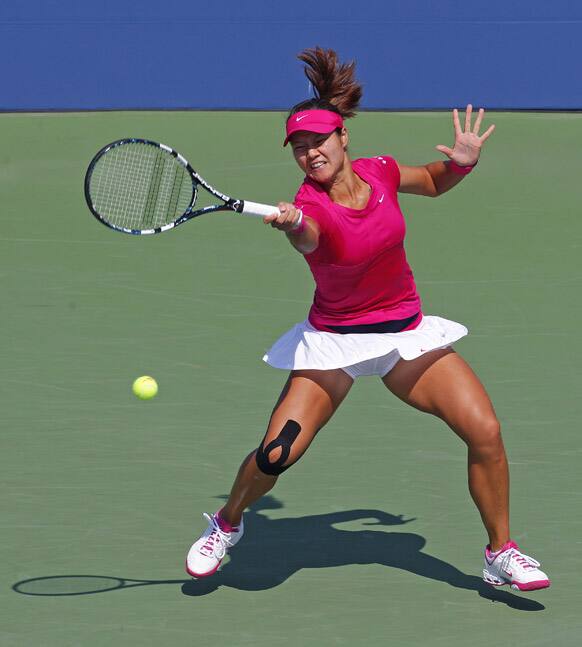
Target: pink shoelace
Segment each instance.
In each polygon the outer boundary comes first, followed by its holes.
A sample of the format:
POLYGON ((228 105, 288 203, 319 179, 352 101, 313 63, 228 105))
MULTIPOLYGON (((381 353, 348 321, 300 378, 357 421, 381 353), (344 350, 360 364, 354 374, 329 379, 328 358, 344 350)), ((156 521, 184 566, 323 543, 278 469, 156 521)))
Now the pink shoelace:
POLYGON ((211 523, 213 528, 206 541, 199 549, 200 552, 210 557, 216 557, 221 560, 225 555, 228 547, 233 545, 230 540, 231 534, 222 530, 219 525, 215 515, 211 515, 204 513, 205 518, 211 523))
POLYGON ((517 549, 512 547, 502 553, 503 556, 501 564, 502 568, 507 571, 510 567, 511 562, 515 563, 524 570, 532 569, 531 570, 538 568, 541 564, 529 556, 522 553, 517 549))

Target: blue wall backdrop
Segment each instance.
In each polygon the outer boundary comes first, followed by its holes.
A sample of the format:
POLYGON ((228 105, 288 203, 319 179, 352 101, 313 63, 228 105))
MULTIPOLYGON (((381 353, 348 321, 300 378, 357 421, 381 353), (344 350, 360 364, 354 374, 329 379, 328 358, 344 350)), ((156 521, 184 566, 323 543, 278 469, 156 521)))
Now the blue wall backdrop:
POLYGON ((490 108, 553 109, 582 109, 582 2, 578 0, 488 0, 479 3, 466 0, 308 0, 292 2, 264 0, 3 0, 0 6, 0 110, 145 109, 177 108, 216 109, 283 109, 311 95, 296 54, 301 48, 316 45, 335 48, 342 57, 357 60, 359 77, 365 83, 365 109, 439 109, 472 102, 490 108))

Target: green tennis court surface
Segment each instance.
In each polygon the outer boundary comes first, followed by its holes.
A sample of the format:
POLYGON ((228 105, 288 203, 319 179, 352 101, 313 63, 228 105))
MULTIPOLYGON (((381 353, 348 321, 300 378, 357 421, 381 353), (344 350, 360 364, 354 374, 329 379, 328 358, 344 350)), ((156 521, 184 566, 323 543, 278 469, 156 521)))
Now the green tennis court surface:
MULTIPOLYGON (((2 574, 0 642, 1 646, 216 645, 491 645, 579 645, 580 635, 580 416, 581 156, 582 114, 489 114, 497 127, 475 172, 459 188, 437 200, 404 195, 401 201, 408 223, 408 252, 427 312, 462 321, 472 333, 457 346, 485 382, 501 419, 512 469, 512 537, 549 572, 553 588, 532 594, 493 590, 479 582, 485 534, 467 491, 464 447, 442 423, 405 407, 372 378, 362 379, 308 453, 246 517, 247 534, 221 573, 206 581, 194 582, 183 571, 184 554, 205 525, 201 512, 218 509, 244 454, 257 445, 286 374, 262 364, 260 357, 273 340, 307 312, 313 288, 307 266, 281 235, 256 220, 223 213, 200 219, 161 236, 138 238, 112 232, 94 221, 85 205, 81 188, 87 163, 103 144, 123 136, 144 136, 177 147, 210 182, 225 192, 262 203, 291 198, 301 178, 288 150, 281 147, 284 115, 273 113, 92 113, 0 116, 2 330, 1 362, 2 424, 1 475, 2 574), (144 404, 131 395, 132 379, 145 373, 157 377, 160 396, 144 404)), ((391 154, 404 163, 423 163, 441 157, 432 147, 453 141, 448 113, 367 114, 351 122, 351 155, 391 154)))

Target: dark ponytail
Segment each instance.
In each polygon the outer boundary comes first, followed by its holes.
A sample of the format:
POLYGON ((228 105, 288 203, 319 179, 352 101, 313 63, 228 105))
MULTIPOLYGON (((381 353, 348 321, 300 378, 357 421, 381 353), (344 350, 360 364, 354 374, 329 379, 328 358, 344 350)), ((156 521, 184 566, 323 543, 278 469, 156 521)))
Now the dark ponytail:
POLYGON ((301 111, 311 109, 323 109, 338 113, 345 119, 355 116, 362 94, 362 86, 355 80, 355 62, 345 63, 339 63, 336 52, 330 49, 326 50, 319 47, 304 49, 297 57, 306 64, 304 72, 314 88, 315 98, 297 104, 291 109, 289 116, 301 111))

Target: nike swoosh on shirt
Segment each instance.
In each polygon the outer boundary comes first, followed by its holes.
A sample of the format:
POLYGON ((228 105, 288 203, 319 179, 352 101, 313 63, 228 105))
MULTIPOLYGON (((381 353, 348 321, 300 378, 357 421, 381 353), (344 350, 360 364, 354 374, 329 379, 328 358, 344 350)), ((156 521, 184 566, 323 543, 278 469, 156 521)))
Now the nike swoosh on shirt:
POLYGON ((382 195, 378 201, 380 203, 382 203, 384 198, 384 194, 382 194, 382 195))

